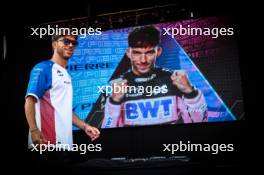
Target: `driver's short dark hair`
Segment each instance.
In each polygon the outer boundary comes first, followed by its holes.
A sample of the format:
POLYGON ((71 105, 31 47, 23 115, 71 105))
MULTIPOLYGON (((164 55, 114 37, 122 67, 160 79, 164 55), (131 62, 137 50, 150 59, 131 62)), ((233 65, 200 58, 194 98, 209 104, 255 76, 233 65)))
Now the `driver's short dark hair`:
POLYGON ((53 41, 55 41, 59 40, 61 38, 68 36, 74 36, 76 40, 78 39, 78 35, 66 35, 68 34, 62 35, 64 34, 58 35, 54 34, 54 36, 53 34, 51 38, 53 43, 53 41))
POLYGON ((160 44, 160 30, 153 26, 146 26, 142 27, 136 28, 130 33, 129 34, 128 39, 128 43, 129 47, 137 47, 135 48, 141 47, 145 48, 146 47, 154 47, 160 44))

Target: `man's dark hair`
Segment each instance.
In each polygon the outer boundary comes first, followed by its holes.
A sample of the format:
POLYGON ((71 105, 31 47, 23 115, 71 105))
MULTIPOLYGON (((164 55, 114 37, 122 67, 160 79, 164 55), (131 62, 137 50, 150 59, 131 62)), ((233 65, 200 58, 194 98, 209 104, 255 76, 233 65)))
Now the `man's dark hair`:
POLYGON ((77 35, 65 35, 61 34, 63 35, 58 35, 54 34, 53 36, 52 34, 52 42, 56 41, 61 38, 68 36, 74 36, 77 41, 78 37, 77 35))
POLYGON ((128 43, 129 47, 154 47, 160 44, 160 30, 153 26, 146 26, 144 27, 140 27, 135 29, 129 34, 128 39, 128 43))

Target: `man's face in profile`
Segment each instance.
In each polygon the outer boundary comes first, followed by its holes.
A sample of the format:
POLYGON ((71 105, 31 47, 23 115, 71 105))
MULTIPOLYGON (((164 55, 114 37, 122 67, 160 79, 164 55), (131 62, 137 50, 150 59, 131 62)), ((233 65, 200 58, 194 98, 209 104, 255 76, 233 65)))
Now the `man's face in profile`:
POLYGON ((75 36, 64 36, 66 37, 62 37, 57 40, 53 47, 54 47, 54 50, 61 56, 65 59, 68 60, 72 55, 76 46, 78 45, 78 41, 77 41, 75 36))
POLYGON ((151 71, 151 70, 154 66, 156 58, 161 55, 161 48, 156 46, 157 47, 153 47, 135 48, 128 48, 126 52, 127 56, 129 57, 131 61, 132 67, 133 72, 137 75, 142 75, 147 73, 151 71))

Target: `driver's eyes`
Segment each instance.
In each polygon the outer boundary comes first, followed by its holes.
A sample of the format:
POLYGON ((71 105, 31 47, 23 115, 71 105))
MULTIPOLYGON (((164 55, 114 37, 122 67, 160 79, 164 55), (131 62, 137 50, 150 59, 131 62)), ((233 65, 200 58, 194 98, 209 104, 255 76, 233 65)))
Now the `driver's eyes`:
POLYGON ((131 54, 136 55, 141 55, 143 53, 138 52, 134 52, 131 54))
POLYGON ((132 52, 132 56, 135 58, 138 58, 142 55, 146 55, 148 57, 153 57, 155 55, 155 51, 150 51, 145 53, 137 52, 132 52))
POLYGON ((64 39, 63 41, 65 45, 70 45, 72 43, 73 46, 77 46, 78 45, 78 41, 73 41, 68 39, 64 39))
POLYGON ((153 51, 150 52, 148 52, 145 54, 150 56, 156 53, 153 51))

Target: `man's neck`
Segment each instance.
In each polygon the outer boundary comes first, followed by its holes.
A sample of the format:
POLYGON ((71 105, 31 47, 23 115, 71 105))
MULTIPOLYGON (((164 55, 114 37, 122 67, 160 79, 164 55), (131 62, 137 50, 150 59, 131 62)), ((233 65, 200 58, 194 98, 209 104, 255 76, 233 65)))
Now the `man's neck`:
POLYGON ((153 67, 150 71, 143 74, 140 73, 136 71, 133 67, 132 65, 132 69, 131 69, 134 75, 139 76, 147 76, 151 74, 152 74, 153 71, 155 67, 153 67))
POLYGON ((51 59, 51 60, 65 68, 66 68, 67 62, 68 61, 57 54, 54 53, 51 59))

